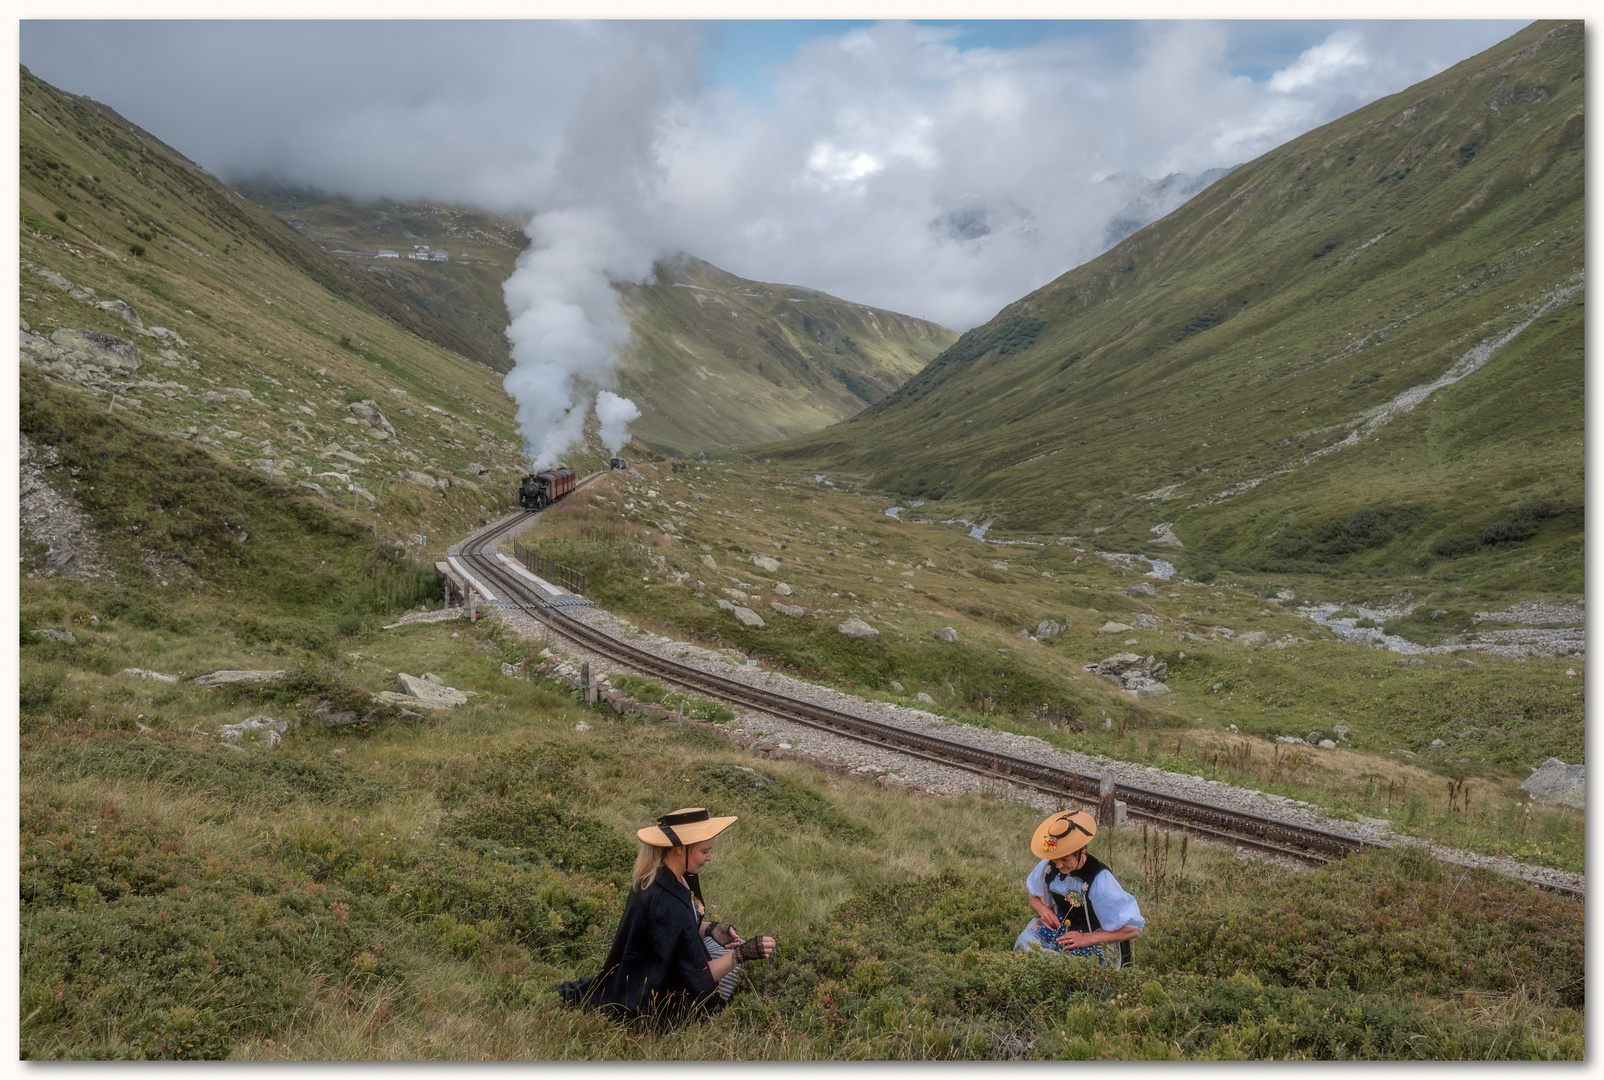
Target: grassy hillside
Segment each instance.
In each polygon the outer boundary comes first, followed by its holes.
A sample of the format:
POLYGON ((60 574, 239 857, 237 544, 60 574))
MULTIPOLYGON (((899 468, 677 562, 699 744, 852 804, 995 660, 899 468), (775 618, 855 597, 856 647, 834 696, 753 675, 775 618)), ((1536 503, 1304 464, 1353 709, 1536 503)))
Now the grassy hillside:
POLYGON ((1182 566, 1199 575, 1218 568, 1291 574, 1450 575, 1506 587, 1580 592, 1582 572, 1584 42, 1580 23, 1541 23, 1427 81, 1309 133, 1234 171, 1177 211, 1006 309, 962 339, 899 391, 846 423, 760 452, 788 462, 847 470, 878 489, 940 501, 945 512, 995 515, 998 530, 1091 535, 1121 546, 1154 544, 1159 525, 1173 526, 1182 566))
POLYGON ((634 336, 620 366, 620 391, 637 402, 645 415, 630 427, 635 436, 653 447, 683 453, 749 444, 811 431, 852 415, 895 390, 957 337, 934 323, 855 304, 810 289, 746 281, 695 258, 684 257, 659 265, 655 281, 649 286, 621 285, 634 336))
MULTIPOLYGON (((630 427, 634 436, 657 451, 677 454, 732 447, 810 432, 844 419, 890 394, 956 339, 956 334, 930 322, 851 303, 807 288, 750 282, 688 255, 661 262, 652 283, 618 285, 634 335, 619 363, 619 391, 639 404, 644 416, 630 427)), ((511 368, 510 346, 502 334, 509 321, 501 288, 528 242, 521 223, 470 208, 376 200, 369 203, 266 184, 241 185, 240 190, 355 271, 375 279, 477 344, 479 357, 500 372, 511 368), (381 246, 405 252, 417 243, 446 249, 452 258, 448 264, 373 257, 381 246)))
MULTIPOLYGON (((282 497, 316 494, 333 513, 349 513, 382 539, 417 546, 426 533, 430 548, 509 504, 523 460, 512 407, 495 372, 463 354, 471 351, 453 329, 361 274, 354 273, 267 213, 104 107, 59 91, 22 71, 21 81, 20 297, 24 336, 23 362, 57 385, 73 388, 128 422, 178 438, 220 461, 257 470, 282 497), (57 344, 71 330, 111 335, 126 343, 128 361, 110 361, 106 352, 62 358, 57 344)), ((88 461, 81 482, 93 485, 105 463, 88 461)))
POLYGON ((268 210, 351 269, 369 277, 451 327, 476 346, 473 357, 502 373, 511 369, 510 345, 503 334, 509 322, 501 287, 528 242, 522 223, 470 208, 380 199, 364 203, 325 193, 258 182, 236 184, 239 193, 268 210), (448 251, 449 263, 416 261, 404 257, 417 244, 448 251), (398 250, 399 258, 374 258, 380 248, 398 250))
MULTIPOLYGON (((1584 906, 1483 872, 1445 868, 1417 854, 1378 852, 1311 874, 1238 859, 1228 850, 1105 830, 1092 848, 1139 898, 1148 924, 1129 970, 1008 950, 1028 914, 1019 882, 1033 861, 1022 842, 1041 811, 997 796, 942 799, 738 750, 708 725, 647 724, 579 703, 563 684, 502 674, 532 649, 492 620, 357 628, 332 645, 244 629, 272 612, 307 627, 306 599, 283 593, 261 566, 235 567, 222 536, 196 572, 232 588, 227 606, 182 595, 134 607, 88 585, 24 579, 21 603, 26 626, 70 627, 74 642, 27 636, 21 650, 19 1054, 27 1058, 447 1059, 652 1058, 794 1059, 1581 1058, 1585 1053, 1584 906), (560 1008, 555 984, 596 970, 622 907, 632 830, 653 814, 690 803, 741 816, 702 881, 717 916, 781 942, 774 960, 748 966, 732 1009, 686 1033, 638 1031, 560 1008), (347 702, 394 685, 395 671, 429 671, 475 695, 460 709, 351 728, 325 729, 311 711, 321 697, 347 702), (220 667, 290 668, 286 683, 211 691, 119 675, 126 666, 185 675, 220 667), (225 747, 214 730, 263 713, 291 723, 280 745, 225 747)), ((279 507, 252 521, 284 556, 362 567, 363 539, 309 508, 279 507)), ((117 449, 135 470, 170 448, 113 420, 90 426, 70 461, 117 449)), ((753 468, 732 476, 661 472, 612 479, 617 486, 693 480, 726 507, 746 506, 767 475, 753 468)), ((248 472, 183 460, 222 510, 260 482, 248 472)), ((833 495, 815 512, 898 551, 916 538, 875 537, 857 496, 833 495)), ((640 574, 623 566, 606 587, 620 595, 640 574)), ((81 397, 64 393, 37 412, 54 415, 81 397)), ((917 588, 960 593, 956 576, 917 588)), ((647 537, 669 559, 684 545, 647 537)))

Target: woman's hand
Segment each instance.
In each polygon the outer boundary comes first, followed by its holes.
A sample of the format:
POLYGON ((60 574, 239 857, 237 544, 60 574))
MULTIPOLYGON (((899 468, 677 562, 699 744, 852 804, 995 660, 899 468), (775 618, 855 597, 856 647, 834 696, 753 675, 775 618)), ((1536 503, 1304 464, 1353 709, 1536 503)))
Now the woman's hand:
POLYGON ((1057 937, 1059 944, 1067 948, 1073 948, 1089 946, 1095 944, 1090 933, 1081 931, 1067 930, 1057 937))
POLYGON ((1049 929, 1059 929, 1061 925, 1060 921, 1054 911, 1049 909, 1042 911, 1039 915, 1040 921, 1049 929))
POLYGON ((771 937, 761 936, 751 939, 742 941, 734 951, 742 961, 763 959, 773 956, 776 946, 775 940, 771 937))
POLYGON ((738 933, 731 924, 714 922, 709 926, 707 934, 717 943, 727 948, 731 948, 740 944, 742 940, 738 933))

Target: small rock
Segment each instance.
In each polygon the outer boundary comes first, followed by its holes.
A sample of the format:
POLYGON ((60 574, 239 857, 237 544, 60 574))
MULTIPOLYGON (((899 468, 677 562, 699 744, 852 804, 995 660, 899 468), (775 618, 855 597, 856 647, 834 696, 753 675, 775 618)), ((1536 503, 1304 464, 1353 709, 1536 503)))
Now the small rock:
POLYGON ((1101 627, 1096 630, 1097 633, 1110 634, 1128 632, 1133 629, 1131 626, 1109 620, 1101 627))
POLYGON ((1350 729, 1342 725, 1335 725, 1332 730, 1338 741, 1348 741, 1350 733, 1350 729))
POLYGON ((1431 748, 1440 749, 1445 747, 1446 743, 1441 739, 1435 739, 1429 744, 1431 748))
MULTIPOLYGON (((1300 737, 1282 735, 1284 736, 1277 736, 1277 742, 1299 745, 1306 745, 1305 740, 1300 737)), ((1236 730, 1235 725, 1232 725, 1230 730, 1236 730)))
POLYGON ((150 670, 134 668, 127 668, 117 673, 119 677, 137 677, 175 684, 179 677, 150 670))
POLYGON ((774 586, 774 591, 780 595, 785 596, 791 596, 793 592, 792 588, 787 583, 779 583, 774 586))
POLYGON ((916 696, 916 701, 923 704, 935 704, 934 699, 928 694, 920 691, 916 696))
POLYGON ((1138 614, 1131 619, 1131 629, 1150 631, 1157 630, 1158 628, 1156 617, 1150 614, 1138 614))
POLYGON ((779 567, 779 561, 769 556, 755 554, 751 556, 751 562, 758 568, 763 571, 772 573, 778 571, 779 567))
POLYGON ((940 629, 935 632, 935 636, 939 639, 951 643, 956 643, 958 640, 958 636, 955 630, 949 626, 940 629))
POLYGON ((701 561, 707 568, 715 570, 717 569, 717 565, 711 555, 705 554, 701 556, 701 561))
POLYGON ((1039 622, 1035 635, 1036 639, 1040 641, 1045 641, 1055 637, 1064 632, 1068 627, 1068 623, 1061 623, 1052 619, 1044 619, 1039 622))
POLYGON ((1328 749, 1335 749, 1337 745, 1336 742, 1330 739, 1322 739, 1318 744, 1321 748, 1328 749))
POLYGON ((77 639, 72 633, 55 629, 42 629, 31 632, 36 637, 42 637, 69 644, 77 644, 77 639))
POLYGON ((782 603, 778 601, 770 601, 769 606, 773 609, 788 616, 796 618, 804 617, 806 613, 805 609, 798 605, 791 605, 782 603))
POLYGON ((1235 640, 1243 644, 1256 646, 1265 644, 1268 635, 1262 631, 1248 631, 1236 636, 1235 640))
POLYGON ((876 641, 879 636, 879 631, 862 620, 855 618, 851 618, 837 625, 838 631, 857 640, 868 641, 876 641))
POLYGON ((1156 588, 1149 582, 1138 582, 1126 588, 1124 591, 1127 596, 1134 597, 1154 597, 1156 594, 1156 588))
POLYGON ((237 724, 219 726, 215 731, 227 743, 237 743, 241 741, 258 742, 268 747, 279 745, 282 735, 288 728, 288 723, 284 720, 264 715, 255 715, 237 724))
POLYGON ((1432 620, 1436 620, 1446 615, 1447 611, 1443 609, 1438 609, 1431 612, 1430 617, 1432 620))
POLYGON ((574 730, 581 732, 592 730, 592 726, 587 723, 582 721, 574 725, 574 730))
POLYGON ((744 625, 755 628, 761 628, 765 626, 765 622, 757 613, 746 607, 736 606, 732 612, 736 619, 744 625))
POLYGON ((1465 658, 1461 658, 1454 661, 1453 666, 1457 668, 1472 668, 1481 666, 1476 662, 1465 658))
POLYGON ((415 700, 406 704, 432 709, 446 709, 467 703, 469 697, 461 691, 445 685, 437 676, 413 676, 401 671, 397 676, 397 684, 402 694, 415 700))
POLYGON ((904 687, 899 681, 891 680, 888 684, 893 693, 902 694, 906 691, 904 687))

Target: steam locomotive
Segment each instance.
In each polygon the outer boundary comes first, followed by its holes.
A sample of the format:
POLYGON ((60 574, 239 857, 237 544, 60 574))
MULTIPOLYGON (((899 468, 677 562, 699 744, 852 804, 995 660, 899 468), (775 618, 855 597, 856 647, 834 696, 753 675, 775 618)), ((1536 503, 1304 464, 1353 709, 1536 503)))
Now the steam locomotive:
POLYGON ((519 490, 519 503, 525 510, 534 511, 542 510, 554 501, 572 490, 577 482, 573 469, 559 467, 527 475, 522 479, 519 490))
POLYGON ((614 470, 628 470, 628 462, 620 457, 614 457, 610 459, 610 468, 614 470))

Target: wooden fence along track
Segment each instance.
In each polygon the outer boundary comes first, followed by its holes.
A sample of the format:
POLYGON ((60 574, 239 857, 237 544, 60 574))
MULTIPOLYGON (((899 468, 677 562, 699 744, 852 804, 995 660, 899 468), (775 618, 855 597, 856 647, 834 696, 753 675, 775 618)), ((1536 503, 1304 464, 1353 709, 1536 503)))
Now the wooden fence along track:
MULTIPOLYGON (((612 636, 567 614, 564 598, 548 596, 494 556, 497 544, 509 533, 529 522, 528 513, 519 512, 492 524, 451 548, 450 553, 507 606, 527 611, 561 635, 628 668, 706 696, 896 752, 1042 792, 1068 802, 1096 804, 1100 797, 1100 778, 874 720, 772 691, 669 660, 612 636)), ((1186 831, 1191 835, 1319 866, 1371 846, 1386 847, 1358 838, 1208 804, 1128 784, 1115 783, 1112 797, 1126 803, 1128 816, 1168 831, 1186 831)), ((1579 889, 1532 880, 1533 885, 1569 895, 1586 895, 1579 889)), ((580 482, 578 490, 606 473, 596 473, 580 482)))

